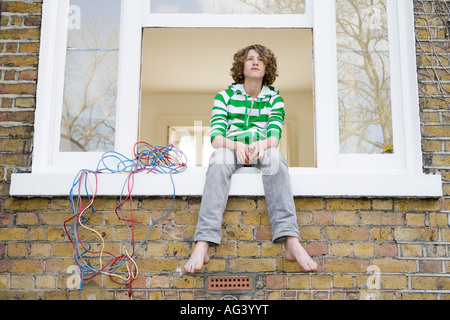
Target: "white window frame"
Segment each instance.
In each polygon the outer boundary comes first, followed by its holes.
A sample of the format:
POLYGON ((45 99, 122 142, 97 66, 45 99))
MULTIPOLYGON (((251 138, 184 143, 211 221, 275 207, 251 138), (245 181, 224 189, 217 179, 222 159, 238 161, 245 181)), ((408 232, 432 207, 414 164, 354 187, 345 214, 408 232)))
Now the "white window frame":
MULTIPOLYGON (((339 154, 338 102, 337 97, 336 19, 334 0, 307 0, 307 12, 303 15, 268 15, 150 14, 150 0, 124 0, 122 4, 119 61, 119 75, 115 151, 130 156, 132 147, 137 140, 139 125, 142 31, 146 27, 199 27, 284 28, 301 27, 314 29, 314 78, 316 149, 317 166, 313 168, 290 168, 294 196, 350 196, 393 197, 397 196, 432 197, 442 196, 442 184, 440 175, 427 175, 423 173, 415 52, 413 5, 410 0, 388 0, 394 143, 394 154, 372 155, 339 154)), ((67 14, 69 0, 43 0, 43 11, 41 44, 32 173, 27 174, 12 174, 10 194, 17 196, 39 195, 44 196, 67 195, 76 173, 83 168, 94 169, 102 153, 59 153, 59 136, 64 73, 67 14)), ((202 195, 206 167, 189 167, 186 171, 173 176, 177 195, 202 195)), ((162 175, 136 175, 133 193, 137 195, 173 195, 171 180, 162 175)), ((264 195, 260 175, 250 168, 245 168, 233 176, 230 195, 264 195), (254 182, 255 187, 251 189, 242 187, 254 182)), ((119 195, 125 174, 105 174, 99 176, 98 195, 119 195)))

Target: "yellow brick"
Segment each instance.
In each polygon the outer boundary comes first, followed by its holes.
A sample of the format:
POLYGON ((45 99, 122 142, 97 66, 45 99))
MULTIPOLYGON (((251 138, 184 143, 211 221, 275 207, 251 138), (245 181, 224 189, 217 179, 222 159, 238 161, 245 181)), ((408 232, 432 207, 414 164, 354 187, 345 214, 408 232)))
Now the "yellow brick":
POLYGON ((174 272, 178 267, 178 259, 159 259, 161 258, 156 259, 152 258, 153 259, 138 259, 137 263, 139 268, 139 271, 143 273, 151 273, 170 272, 174 272))
POLYGON ((436 294, 432 293, 402 293, 401 296, 401 300, 412 300, 416 301, 425 300, 437 300, 437 298, 436 294))
POLYGON ((53 244, 52 252, 54 257, 72 257, 74 254, 74 248, 72 244, 70 243, 55 243, 57 244, 53 244))
POLYGON ((444 257, 447 255, 446 250, 447 245, 436 245, 433 244, 429 245, 425 245, 426 251, 426 256, 431 257, 444 257))
POLYGON ((177 197, 174 203, 172 198, 146 198, 141 201, 141 210, 166 210, 166 211, 171 207, 173 202, 173 210, 186 210, 187 206, 187 201, 184 200, 177 197))
POLYGON ((340 257, 350 256, 351 254, 351 245, 348 243, 334 243, 330 245, 330 250, 331 256, 340 257))
POLYGON ((312 294, 308 293, 299 292, 297 295, 297 300, 311 300, 313 299, 312 294))
POLYGON ((29 229, 27 228, 4 228, 0 230, 0 241, 28 241, 34 241, 45 240, 45 230, 42 228, 29 229))
POLYGON ((258 198, 256 201, 257 210, 260 211, 267 211, 267 208, 265 198, 258 198))
POLYGON ((390 212, 379 212, 372 211, 368 212, 360 212, 360 221, 361 225, 403 225, 404 223, 402 213, 390 212))
POLYGON ((183 276, 181 277, 174 277, 173 280, 173 288, 184 289, 191 289, 195 288, 195 278, 192 276, 183 276))
MULTIPOLYGON (((114 230, 111 228, 104 226, 106 227, 100 227, 94 226, 96 227, 89 227, 92 229, 96 231, 96 232, 87 229, 81 228, 78 229, 78 233, 81 238, 82 239, 86 241, 93 242, 101 242, 103 237, 104 242, 105 241, 112 240, 114 239, 113 234, 114 230)), ((124 238, 129 239, 130 237, 128 232, 128 237, 124 238)))
POLYGON ((434 241, 438 240, 438 230, 431 228, 395 228, 394 231, 394 239, 397 241, 434 241))
POLYGON ((28 252, 28 249, 26 245, 22 243, 13 244, 15 243, 11 244, 8 244, 8 247, 7 252, 9 257, 23 257, 27 256, 28 252))
MULTIPOLYGON (((116 233, 115 240, 130 240, 130 234, 128 228, 124 227, 126 228, 117 228, 116 233)), ((136 242, 141 241, 145 238, 150 228, 146 227, 141 227, 139 228, 135 228, 135 240, 136 242)), ((161 238, 161 228, 158 226, 154 226, 148 235, 147 240, 160 240, 161 238)), ((112 232, 111 228, 107 228, 108 232, 112 232)))
POLYGON ((11 299, 18 300, 39 300, 43 297, 41 297, 41 293, 37 291, 33 291, 15 290, 11 290, 4 292, 0 292, 0 299, 3 300, 13 300, 11 299))
POLYGON ((10 2, 6 2, 3 6, 3 12, 20 13, 40 13, 42 10, 42 4, 40 3, 28 3, 21 1, 14 1, 10 2))
POLYGON ((207 268, 207 271, 212 272, 214 272, 225 271, 226 267, 226 260, 220 259, 212 259, 208 262, 210 263, 205 264, 201 272, 204 272, 207 268))
POLYGON ((0 274, 0 289, 8 289, 9 280, 7 275, 3 274, 0 274))
POLYGON ((252 199, 244 197, 230 197, 228 203, 227 201, 226 211, 252 211, 256 209, 256 202, 252 199))
POLYGON ((36 289, 55 289, 56 285, 56 280, 55 276, 45 275, 36 275, 35 278, 35 283, 36 289))
POLYGON ((388 241, 392 240, 391 229, 389 228, 372 228, 371 231, 370 237, 372 241, 388 241))
POLYGON ((389 199, 374 199, 372 202, 372 209, 375 210, 393 210, 393 200, 389 199))
POLYGON ((184 243, 169 243, 167 252, 168 256, 180 257, 184 257, 189 256, 190 253, 190 249, 188 244, 184 243))
POLYGON ((183 240, 184 238, 184 232, 185 228, 183 227, 177 226, 165 225, 163 229, 162 238, 162 240, 183 240))
POLYGON ((286 260, 283 256, 283 258, 277 258, 276 261, 276 270, 279 272, 298 272, 303 271, 301 267, 300 268, 296 261, 290 261, 286 260))
MULTIPOLYGON (((126 226, 126 221, 119 219, 116 213, 114 212, 104 212, 103 216, 105 225, 112 227, 115 226, 126 226)), ((119 214, 120 216, 120 213, 119 214)))
POLYGON ((369 265, 369 260, 355 259, 327 259, 324 264, 324 268, 325 272, 357 273, 366 272, 367 268, 369 265))
POLYGON ((215 256, 219 257, 230 256, 235 256, 236 254, 236 243, 222 243, 221 245, 216 247, 215 250, 215 256))
POLYGON ((336 227, 324 227, 324 238, 328 240, 347 241, 362 241, 369 240, 369 228, 356 228, 336 227))
POLYGON ((180 291, 179 293, 180 297, 180 300, 194 300, 194 294, 191 292, 180 291))
POLYGON ((310 289, 310 276, 308 275, 291 275, 293 276, 289 276, 288 281, 287 288, 290 289, 295 289, 299 290, 304 289, 310 289))
POLYGON ((164 299, 162 297, 162 292, 158 291, 156 292, 150 292, 149 295, 149 300, 160 300, 164 299))
POLYGON ((248 227, 227 227, 225 231, 227 240, 252 240, 253 238, 253 233, 252 228, 248 227))
POLYGON ((161 257, 165 255, 166 253, 166 244, 162 243, 156 243, 152 242, 154 243, 147 243, 146 254, 146 256, 151 257, 161 257))
POLYGON ((323 210, 324 208, 324 203, 323 199, 319 198, 295 198, 294 201, 296 209, 297 210, 301 211, 314 210, 323 210))
POLYGON ((319 227, 300 227, 300 236, 301 240, 305 241, 316 240, 321 240, 321 228, 319 227))
POLYGON ((270 225, 267 212, 244 212, 242 216, 242 223, 245 225, 262 226, 266 226, 270 225))
POLYGON ((33 284, 33 276, 31 275, 11 275, 11 289, 31 289, 33 284))
POLYGON ((267 300, 281 300, 281 293, 278 291, 272 291, 270 292, 269 292, 267 296, 267 300))
POLYGON ((397 211, 436 211, 440 210, 440 200, 438 199, 399 199, 394 201, 394 209, 397 211))
MULTIPOLYGON (((438 152, 442 151, 442 142, 440 141, 429 140, 427 141, 422 141, 422 148, 424 151, 431 152, 438 152)), ((423 120, 423 122, 435 122, 430 119, 425 119, 427 120, 423 120)), ((446 145, 445 150, 448 151, 447 144, 446 145)), ((438 117, 438 115, 435 116, 438 117)))
POLYGON ((49 257, 51 254, 51 245, 49 244, 32 244, 31 247, 30 256, 33 257, 49 257))
POLYGON ((229 226, 231 225, 233 226, 237 226, 241 224, 241 213, 239 212, 231 212, 227 211, 229 212, 225 212, 223 216, 223 223, 229 226))
POLYGON ((259 247, 257 243, 241 243, 239 244, 238 245, 237 252, 237 256, 240 257, 251 257, 251 256, 255 257, 259 256, 259 247))
POLYGON ((423 255, 422 252, 422 245, 404 244, 402 244, 401 247, 402 252, 402 256, 407 257, 420 257, 423 255))
POLYGON ((448 218, 448 214, 444 213, 430 213, 429 216, 430 226, 448 226, 449 224, 448 218))
POLYGON ((412 273, 417 272, 416 262, 411 260, 405 260, 385 259, 374 259, 371 264, 378 266, 380 269, 381 273, 412 273))
POLYGON ((311 212, 297 211, 297 221, 298 225, 302 225, 300 226, 306 225, 310 225, 311 223, 312 218, 312 214, 311 212))
POLYGON ((191 225, 196 226, 198 218, 198 213, 196 212, 182 211, 178 211, 174 213, 174 223, 178 225, 191 225))
POLYGON ((348 275, 334 275, 333 278, 333 287, 336 288, 352 288, 353 286, 354 281, 352 276, 348 275))
POLYGON ((332 277, 327 275, 314 275, 314 273, 311 277, 311 288, 314 289, 329 289, 332 285, 332 277))
MULTIPOLYGON (((157 223, 158 225, 171 224, 173 221, 174 212, 173 211, 169 212, 166 211, 168 210, 156 210, 158 211, 153 211, 149 213, 145 211, 138 212, 134 212, 134 219, 143 223, 143 224, 147 224, 148 218, 150 218, 150 223, 153 224, 153 222, 158 221, 157 223)), ((130 213, 129 214, 125 216, 130 219, 131 217, 130 213)))
POLYGON ((47 230, 47 241, 61 241, 65 239, 67 237, 65 231, 62 227, 52 228, 54 227, 48 227, 47 230))
POLYGON ((425 226, 425 216, 424 214, 408 213, 406 215, 406 224, 409 226, 425 226))
POLYGON ((335 221, 336 225, 352 226, 357 224, 356 216, 356 213, 354 212, 347 212, 343 211, 345 212, 336 212, 335 215, 335 221))
POLYGON ((266 272, 275 271, 275 266, 274 259, 263 258, 259 259, 240 259, 230 260, 229 263, 230 270, 233 272, 266 272))
POLYGON ((371 205, 369 200, 356 199, 329 199, 331 200, 327 200, 327 204, 326 206, 328 210, 332 210, 336 211, 337 210, 346 211, 351 210, 349 211, 356 210, 367 210, 371 208, 371 205))
POLYGON ((53 210, 68 210, 72 209, 72 204, 68 199, 64 198, 52 198, 54 199, 50 199, 50 209, 53 210))
POLYGON ((49 205, 49 201, 47 199, 37 198, 30 199, 14 198, 8 198, 3 202, 4 204, 4 210, 11 211, 29 211, 44 210, 48 209, 49 205))
POLYGON ((448 277, 430 276, 417 277, 415 276, 411 278, 412 282, 412 289, 421 290, 450 290, 450 278, 448 277))
POLYGON ((36 213, 26 212, 16 212, 16 225, 36 225, 37 223, 36 213))
POLYGON ((150 280, 150 284, 151 288, 170 288, 171 286, 171 281, 172 277, 170 276, 154 275, 156 276, 152 276, 150 280))
POLYGON ((331 292, 330 296, 330 300, 336 300, 340 301, 345 300, 345 294, 346 296, 345 292, 331 292))
POLYGON ((370 257, 374 255, 374 244, 372 243, 355 243, 353 246, 353 252, 356 257, 370 257))
POLYGON ((281 257, 282 255, 282 246, 278 244, 275 244, 271 242, 269 243, 266 242, 261 245, 261 256, 274 257, 281 257))
POLYGON ((386 275, 382 274, 381 276, 382 286, 383 289, 407 289, 408 285, 408 279, 406 276, 400 275, 386 275))

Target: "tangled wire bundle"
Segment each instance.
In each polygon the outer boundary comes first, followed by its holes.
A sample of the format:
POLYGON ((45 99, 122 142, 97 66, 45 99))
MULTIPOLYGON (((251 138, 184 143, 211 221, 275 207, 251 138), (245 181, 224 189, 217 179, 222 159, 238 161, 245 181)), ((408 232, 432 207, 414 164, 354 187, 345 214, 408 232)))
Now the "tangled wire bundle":
POLYGON ((82 289, 82 280, 89 280, 99 274, 107 274, 114 283, 130 286, 129 294, 132 295, 132 282, 138 277, 138 266, 134 258, 135 254, 146 241, 151 230, 155 224, 169 214, 173 207, 175 199, 175 187, 172 175, 183 172, 187 167, 187 160, 183 152, 172 145, 161 147, 156 147, 144 142, 137 142, 133 147, 134 158, 130 159, 119 153, 113 151, 104 153, 97 166, 96 170, 82 170, 77 174, 70 191, 70 199, 73 209, 73 216, 64 222, 64 229, 74 248, 74 265, 80 274, 80 285, 78 289, 82 289), (97 194, 98 184, 98 174, 128 173, 123 187, 119 202, 115 210, 118 219, 125 222, 130 234, 130 240, 128 246, 122 250, 122 254, 114 254, 105 250, 105 240, 101 233, 86 225, 89 221, 87 214, 88 209, 95 213, 93 204, 97 194), (159 174, 169 174, 173 188, 173 195, 172 204, 167 213, 156 220, 152 223, 143 241, 136 245, 134 234, 134 223, 141 223, 133 218, 133 206, 132 193, 134 182, 134 175, 141 172, 159 174), (130 204, 130 217, 126 219, 122 207, 128 200, 130 204), (99 248, 94 249, 92 242, 86 239, 92 239, 92 234, 99 239, 99 248), (82 191, 83 189, 88 201, 83 206, 82 191), (91 261, 98 258, 98 266, 92 266, 91 261), (95 182, 92 187, 89 176, 95 176, 95 182), (126 267, 126 272, 118 271, 121 266, 126 267), (127 195, 124 200, 124 188, 127 187, 127 195), (76 202, 73 193, 77 190, 76 202), (71 221, 72 227, 68 227, 71 221))

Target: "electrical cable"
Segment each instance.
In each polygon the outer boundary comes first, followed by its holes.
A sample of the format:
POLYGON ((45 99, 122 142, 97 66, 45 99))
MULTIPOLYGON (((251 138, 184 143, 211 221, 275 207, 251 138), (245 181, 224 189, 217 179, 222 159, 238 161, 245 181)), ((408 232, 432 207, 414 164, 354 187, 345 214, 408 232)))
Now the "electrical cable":
POLYGON ((80 291, 83 285, 83 280, 89 280, 99 274, 108 275, 113 282, 131 287, 128 295, 132 295, 132 282, 138 277, 138 266, 134 257, 142 245, 146 242, 151 231, 157 222, 165 217, 172 211, 176 196, 173 174, 182 173, 187 167, 187 159, 183 152, 171 144, 167 146, 153 146, 145 142, 139 141, 134 144, 132 159, 114 151, 105 152, 99 161, 95 170, 84 169, 79 171, 75 177, 70 190, 69 195, 73 210, 73 216, 64 221, 64 229, 74 248, 74 260, 73 265, 77 267, 80 272, 80 291), (90 210, 95 214, 94 203, 98 189, 98 174, 116 174, 119 173, 127 173, 121 192, 118 204, 115 209, 116 217, 125 223, 131 236, 127 247, 123 249, 121 254, 117 255, 105 250, 105 240, 100 232, 86 225, 89 221, 86 211, 90 210), (169 174, 173 191, 172 204, 166 213, 151 224, 145 237, 140 243, 136 244, 134 234, 134 224, 141 224, 134 217, 133 200, 132 193, 134 185, 134 176, 140 172, 158 174, 169 174), (100 248, 93 250, 92 240, 87 240, 88 236, 79 232, 83 230, 88 234, 93 234, 100 240, 100 248), (126 219, 122 207, 128 200, 130 204, 130 217, 126 219), (91 265, 91 259, 98 258, 99 266, 95 267, 91 265), (118 269, 124 265, 127 271, 125 277, 118 269), (83 206, 82 190, 87 198, 87 203, 83 206), (92 185, 89 177, 93 175, 96 182, 92 185), (73 226, 68 227, 72 220, 73 226), (125 189, 127 189, 126 198, 125 189))

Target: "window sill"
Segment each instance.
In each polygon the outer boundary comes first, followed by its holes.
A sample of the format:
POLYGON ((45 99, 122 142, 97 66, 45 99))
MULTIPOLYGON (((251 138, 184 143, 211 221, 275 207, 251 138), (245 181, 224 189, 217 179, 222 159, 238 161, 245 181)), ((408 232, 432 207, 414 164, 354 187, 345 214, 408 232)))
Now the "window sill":
MULTIPOLYGON (((328 196, 351 197, 438 197, 442 196, 442 184, 440 175, 390 173, 386 174, 324 173, 319 172, 315 169, 301 168, 290 168, 291 180, 294 196, 328 196)), ((35 196, 68 196, 74 182, 75 174, 21 174, 12 174, 10 196, 26 197, 35 196)), ((140 173, 135 175, 133 190, 133 196, 170 196, 175 193, 169 174, 152 174, 140 173)), ((244 168, 233 175, 230 196, 264 196, 264 192, 260 174, 256 174, 258 170, 251 168, 244 168)), ((185 172, 173 175, 176 196, 201 196, 205 179, 206 167, 201 167, 188 168, 185 172)), ((98 174, 97 196, 119 196, 122 192, 122 188, 127 177, 126 173, 120 174, 98 174)), ((92 175, 90 181, 91 186, 95 188, 95 181, 92 175)))

